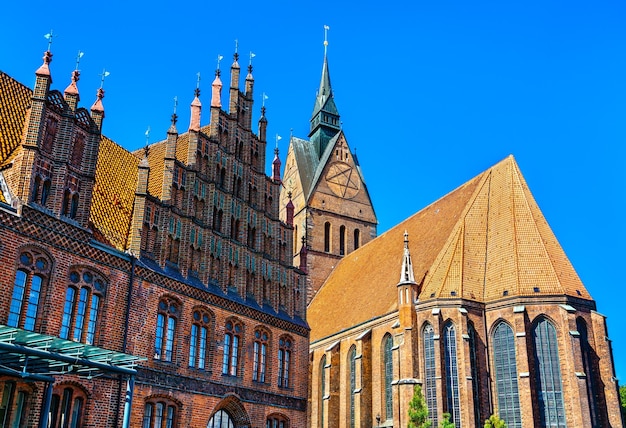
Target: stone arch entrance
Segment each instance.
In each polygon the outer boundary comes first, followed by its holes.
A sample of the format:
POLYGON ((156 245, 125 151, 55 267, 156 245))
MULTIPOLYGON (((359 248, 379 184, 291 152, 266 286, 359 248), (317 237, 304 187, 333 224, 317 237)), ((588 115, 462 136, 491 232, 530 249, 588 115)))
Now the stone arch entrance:
POLYGON ((249 417, 239 398, 234 394, 232 395, 227 395, 216 407, 207 425, 207 428, 249 428, 251 424, 249 417))

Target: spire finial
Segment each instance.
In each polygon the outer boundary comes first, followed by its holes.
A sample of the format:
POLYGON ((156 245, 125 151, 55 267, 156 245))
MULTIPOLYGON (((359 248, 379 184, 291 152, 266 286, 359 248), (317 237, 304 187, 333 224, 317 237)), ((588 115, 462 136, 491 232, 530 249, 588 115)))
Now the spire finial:
POLYGON ((146 145, 144 149, 144 154, 147 159, 148 155, 149 139, 151 129, 149 125, 147 129, 145 132, 146 141, 146 145))
POLYGON ((262 107, 265 107, 265 100, 267 100, 269 98, 264 91, 262 94, 262 107))
POLYGON ((404 240, 405 248, 408 249, 408 241, 409 243, 408 236, 408 232, 409 231, 405 230, 404 235, 404 240))
POLYGON ((53 39, 55 36, 53 33, 53 32, 52 28, 49 33, 45 34, 44 37, 48 40, 48 44, 47 51, 50 52, 51 50, 51 46, 53 39))
POLYGON ((196 97, 199 97, 200 93, 200 85, 201 75, 199 71, 197 74, 197 80, 196 87, 194 93, 196 97))
POLYGON ((104 82, 106 77, 108 77, 110 74, 110 72, 109 72, 104 69, 103 68, 103 72, 100 74, 99 74, 101 77, 101 84, 100 89, 103 89, 104 82))
POLYGON ((257 55, 250 51, 249 56, 249 61, 248 72, 251 73, 252 73, 253 68, 252 65, 252 59, 257 55))
POLYGON ((219 54, 218 53, 217 59, 217 63, 216 76, 218 76, 219 77, 221 72, 220 71, 220 63, 223 58, 223 56, 219 54))
POLYGON ((275 151, 275 153, 278 154, 278 141, 279 141, 283 138, 280 135, 276 134, 275 151))
POLYGON ((327 25, 324 25, 324 43, 323 41, 324 47, 324 51, 325 57, 327 53, 328 41, 328 30, 331 28, 327 25))
POLYGON ((234 57, 234 61, 237 62, 239 58, 238 49, 238 39, 235 39, 235 48, 234 57))
POLYGON ((177 121, 178 116, 176 115, 178 100, 176 95, 173 100, 174 100, 173 115, 172 113, 171 120, 172 124, 175 125, 177 121))

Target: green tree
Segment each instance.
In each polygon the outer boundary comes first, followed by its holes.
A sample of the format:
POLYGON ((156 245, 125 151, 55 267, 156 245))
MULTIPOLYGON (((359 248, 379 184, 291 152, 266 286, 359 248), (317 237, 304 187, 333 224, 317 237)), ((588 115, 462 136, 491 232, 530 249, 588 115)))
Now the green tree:
POLYGON ((505 422, 499 418, 499 416, 493 414, 488 418, 490 419, 485 420, 484 427, 485 428, 507 428, 507 426, 505 422))
POLYGON ((431 422, 428 418, 428 411, 422 391, 421 386, 416 384, 414 387, 414 394, 409 406, 408 415, 409 413, 409 419, 408 428, 431 428, 431 422))
POLYGON ((440 428, 455 428, 455 427, 454 423, 450 421, 450 419, 451 415, 448 413, 444 413, 443 415, 443 419, 440 423, 440 428))
POLYGON ((623 385, 619 387, 619 400, 621 405, 620 409, 622 410, 622 419, 626 424, 626 385, 623 385))

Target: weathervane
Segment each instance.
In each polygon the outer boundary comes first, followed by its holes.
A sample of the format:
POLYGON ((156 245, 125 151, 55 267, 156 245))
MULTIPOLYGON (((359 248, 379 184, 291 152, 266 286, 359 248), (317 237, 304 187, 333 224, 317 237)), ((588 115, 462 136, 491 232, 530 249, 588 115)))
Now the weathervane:
POLYGON ((250 50, 249 58, 250 56, 249 62, 249 66, 252 66, 252 59, 257 55, 255 54, 251 51, 250 50))
POLYGON ((221 69, 220 68, 220 62, 223 58, 223 56, 218 54, 217 59, 217 70, 221 69))
POLYGON ((276 149, 278 149, 278 141, 282 139, 282 137, 280 135, 276 134, 276 144, 275 142, 276 146, 276 149))
POLYGON ((324 52, 326 56, 328 44, 328 40, 327 36, 328 34, 328 30, 331 28, 327 25, 324 25, 324 43, 323 41, 324 47, 324 52))
POLYGON ((75 71, 79 71, 79 64, 81 59, 84 55, 84 52, 83 52, 79 50, 76 58, 76 62, 75 71))
POLYGON ((101 84, 100 89, 103 89, 104 82, 105 78, 109 76, 110 74, 110 72, 109 72, 104 69, 103 68, 103 72, 100 74, 101 78, 101 84))
POLYGON ((53 30, 51 29, 49 33, 45 34, 44 36, 48 41, 48 46, 47 51, 49 51, 51 50, 51 46, 53 39, 54 35, 53 34, 53 30))
POLYGON ((176 114, 178 101, 177 96, 175 96, 174 99, 174 106, 173 113, 176 114))
MULTIPOLYGON (((146 144, 146 149, 149 145, 149 138, 151 129, 149 125, 146 131, 145 130, 146 144)), ((146 152, 146 156, 147 158, 147 154, 146 152)))
POLYGON ((269 98, 263 91, 262 96, 262 107, 265 107, 265 100, 267 100, 269 98))

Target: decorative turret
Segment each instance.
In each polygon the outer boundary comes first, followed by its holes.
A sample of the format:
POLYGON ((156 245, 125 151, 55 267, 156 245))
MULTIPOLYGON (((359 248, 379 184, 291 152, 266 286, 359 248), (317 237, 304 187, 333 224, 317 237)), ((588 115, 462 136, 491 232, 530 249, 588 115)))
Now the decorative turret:
POLYGON ((295 207, 292 201, 292 193, 293 192, 289 191, 288 196, 289 200, 286 206, 286 223, 291 226, 293 227, 294 221, 294 215, 295 207))
POLYGON ((259 120, 258 126, 258 130, 259 140, 266 143, 267 122, 268 123, 266 118, 265 115, 266 109, 264 105, 261 109, 261 116, 259 120))
POLYGON ((130 245, 129 252, 138 258, 140 255, 142 232, 145 213, 145 207, 150 170, 148 161, 149 147, 147 143, 144 149, 144 155, 138 166, 138 178, 135 194, 130 245))
POLYGON ((79 93, 77 85, 77 81, 79 80, 80 76, 79 66, 80 60, 84 54, 83 52, 79 51, 77 57, 75 70, 72 73, 71 82, 65 90, 64 93, 66 102, 67 102, 71 111, 74 112, 80 99, 79 93))
POLYGON ((231 115, 236 114, 238 110, 239 94, 239 87, 240 67, 238 63, 239 55, 237 51, 238 50, 237 41, 236 43, 235 52, 233 56, 233 63, 231 66, 230 93, 229 102, 229 112, 231 115))
POLYGON ((190 106, 191 110, 191 117, 190 122, 189 131, 193 131, 200 132, 201 114, 202 105, 199 99, 200 93, 200 87, 199 89, 200 81, 200 72, 197 75, 197 83, 196 88, 194 94, 194 98, 190 106))
POLYGON ((328 26, 324 26, 325 33, 324 48, 324 59, 320 84, 316 99, 312 116, 310 122, 310 131, 309 136, 315 147, 320 159, 330 139, 340 131, 340 123, 338 111, 334 101, 330 78, 327 55, 328 42, 327 37, 328 26))
POLYGON ((212 84, 211 112, 210 123, 210 133, 211 137, 216 138, 218 137, 219 123, 219 118, 221 107, 221 95, 222 83, 220 77, 221 71, 220 73, 219 64, 223 57, 218 55, 218 60, 217 62, 218 66, 215 73, 215 78, 212 84))
POLYGON ((274 150, 275 157, 274 158, 272 163, 273 171, 272 179, 276 182, 280 183, 281 181, 280 174, 281 162, 279 158, 278 140, 281 138, 277 134, 276 142, 276 146, 274 150))
POLYGON ((300 252, 300 260, 299 269, 306 273, 308 273, 307 264, 307 256, 308 252, 306 243, 306 239, 303 235, 301 242, 302 240, 302 246, 300 252))
POLYGON ((253 68, 252 64, 252 60, 255 56, 254 52, 250 52, 250 61, 248 67, 248 73, 246 77, 245 84, 245 94, 248 99, 252 99, 254 82, 254 78, 252 74, 253 68))
POLYGON ((171 117, 171 125, 167 132, 166 149, 164 159, 164 165, 162 189, 162 201, 170 201, 172 194, 172 186, 176 157, 176 149, 178 137, 178 132, 176 127, 177 115, 174 110, 174 112, 171 117))
POLYGON ((397 284, 398 292, 398 302, 400 325, 405 328, 409 328, 413 326, 416 318, 416 313, 414 307, 415 295, 417 284, 415 281, 413 267, 408 245, 409 243, 407 230, 404 234, 404 248, 402 265, 399 284, 397 284))

